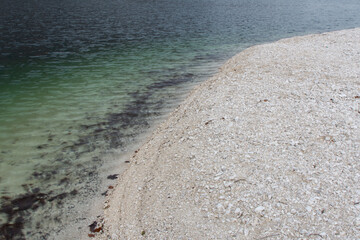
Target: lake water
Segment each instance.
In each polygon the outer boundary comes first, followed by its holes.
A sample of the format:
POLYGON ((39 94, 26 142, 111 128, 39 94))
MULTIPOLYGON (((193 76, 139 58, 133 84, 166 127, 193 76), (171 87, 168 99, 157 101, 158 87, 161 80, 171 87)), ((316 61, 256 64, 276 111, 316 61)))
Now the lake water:
POLYGON ((224 61, 246 47, 287 37, 356 27, 360 27, 360 1, 352 0, 192 0, 0 0, 0 219, 0 239, 77 239, 88 230, 88 225, 100 211, 97 203, 104 201, 108 185, 115 184, 117 176, 125 166, 125 154, 134 149, 139 141, 139 137, 176 107, 194 85, 211 76, 224 61))

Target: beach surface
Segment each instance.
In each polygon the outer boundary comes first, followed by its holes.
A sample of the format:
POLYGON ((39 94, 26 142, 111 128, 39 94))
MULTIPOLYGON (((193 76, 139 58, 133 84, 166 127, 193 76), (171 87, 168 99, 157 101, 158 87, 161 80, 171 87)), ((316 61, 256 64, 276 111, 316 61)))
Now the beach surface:
POLYGON ((229 60, 216 75, 195 88, 188 97, 154 132, 140 149, 129 159, 131 166, 121 177, 104 205, 105 211, 101 229, 103 233, 96 233, 96 239, 308 239, 360 239, 360 40, 360 28, 328 33, 296 37, 249 48, 229 60))

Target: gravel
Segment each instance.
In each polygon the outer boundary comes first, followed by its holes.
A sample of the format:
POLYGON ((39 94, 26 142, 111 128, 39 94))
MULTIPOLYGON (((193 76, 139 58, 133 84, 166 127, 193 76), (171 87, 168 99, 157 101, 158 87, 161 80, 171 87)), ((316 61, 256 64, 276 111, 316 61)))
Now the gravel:
POLYGON ((229 60, 215 76, 195 88, 187 98, 151 136, 130 160, 131 166, 121 177, 118 184, 105 204, 104 223, 104 232, 96 236, 100 239, 360 239, 360 45, 360 28, 335 32, 284 39, 274 43, 251 47, 229 60))

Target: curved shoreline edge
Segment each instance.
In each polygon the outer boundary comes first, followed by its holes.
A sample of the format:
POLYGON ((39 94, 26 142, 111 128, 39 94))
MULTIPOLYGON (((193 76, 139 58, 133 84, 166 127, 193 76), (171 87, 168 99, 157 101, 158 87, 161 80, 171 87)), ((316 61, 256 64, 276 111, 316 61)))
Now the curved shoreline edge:
POLYGON ((103 227, 104 233, 95 236, 99 239, 276 239, 302 238, 353 239, 360 238, 360 29, 360 28, 284 39, 273 43, 250 47, 232 58, 221 68, 220 72, 194 89, 187 98, 155 131, 144 145, 130 158, 131 166, 121 177, 117 186, 111 194, 105 206, 103 227))

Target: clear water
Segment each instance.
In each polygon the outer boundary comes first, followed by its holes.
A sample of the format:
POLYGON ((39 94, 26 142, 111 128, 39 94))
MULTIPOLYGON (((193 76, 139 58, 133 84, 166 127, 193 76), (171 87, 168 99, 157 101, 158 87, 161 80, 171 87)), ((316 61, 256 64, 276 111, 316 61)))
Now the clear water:
POLYGON ((98 0, 1 0, 0 5, 0 202, 0 239, 67 239, 65 229, 69 225, 81 231, 88 228, 90 210, 94 205, 94 199, 103 199, 107 185, 115 183, 105 177, 112 174, 118 174, 123 164, 122 155, 136 143, 137 137, 178 104, 192 86, 212 75, 225 60, 246 47, 287 37, 356 27, 360 26, 360 2, 356 0, 220 0, 98 0))

